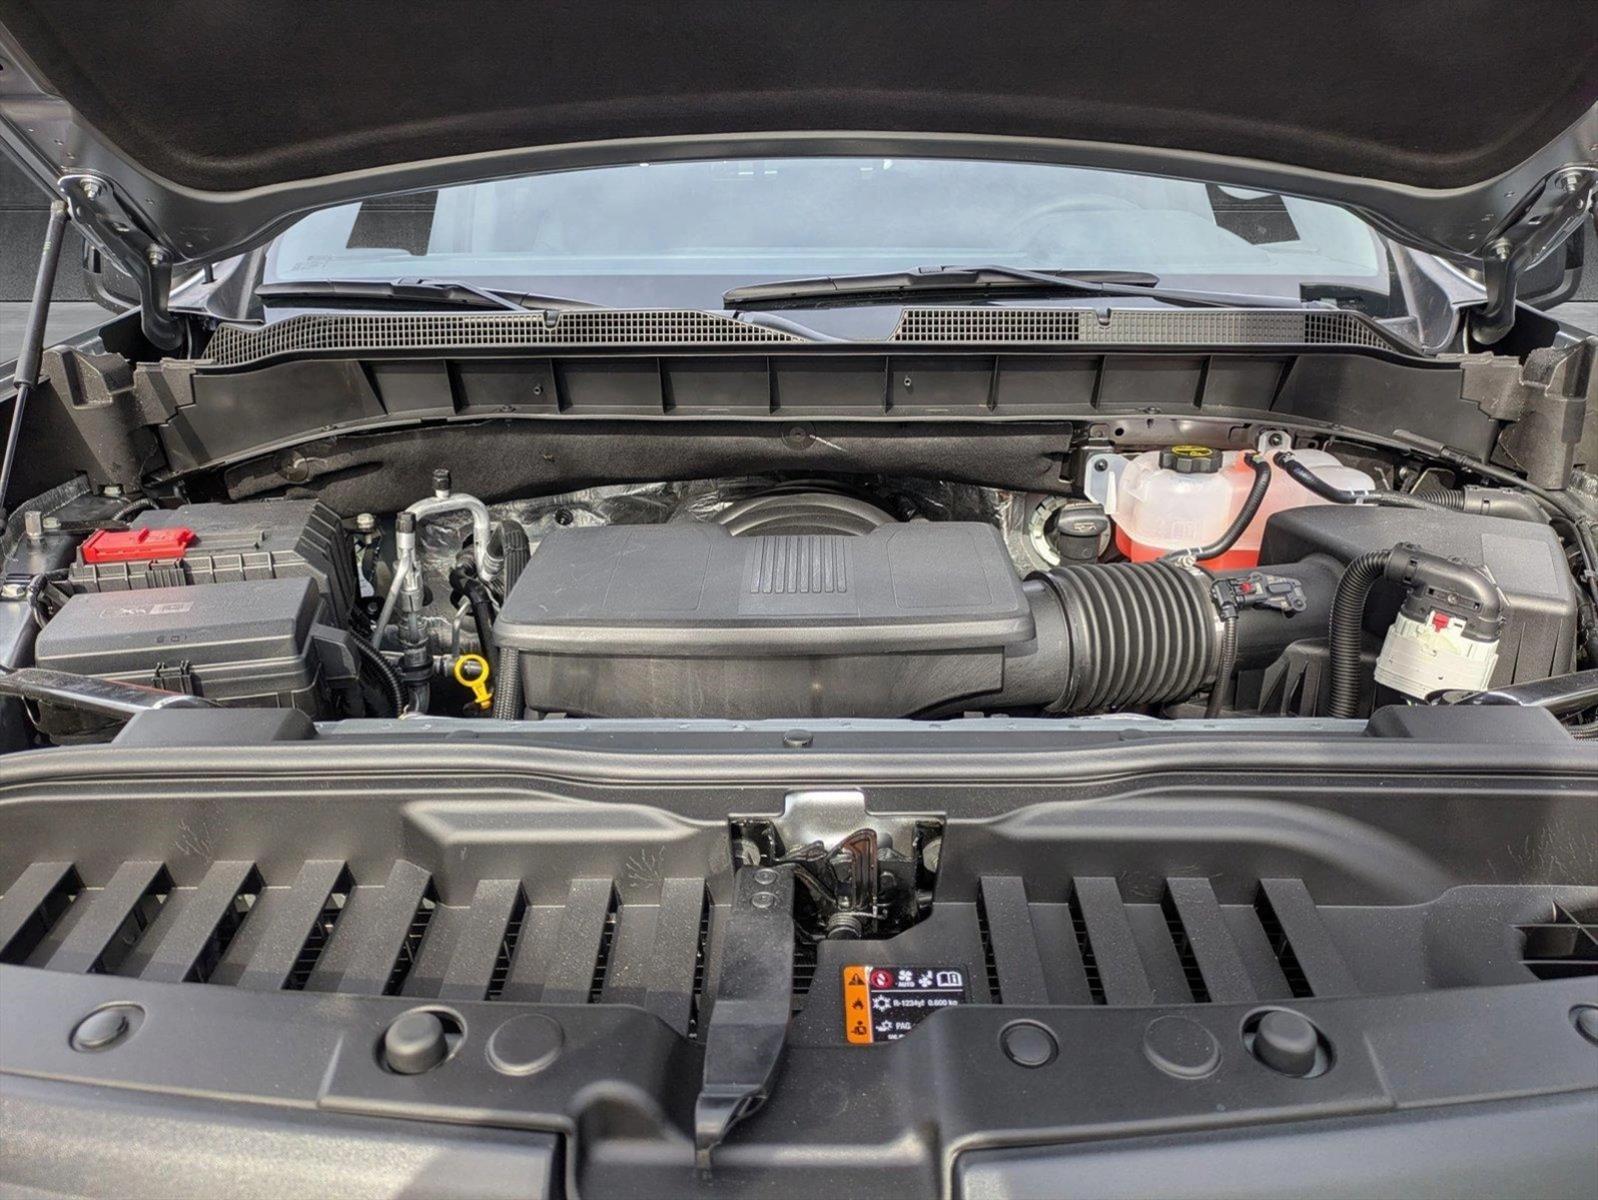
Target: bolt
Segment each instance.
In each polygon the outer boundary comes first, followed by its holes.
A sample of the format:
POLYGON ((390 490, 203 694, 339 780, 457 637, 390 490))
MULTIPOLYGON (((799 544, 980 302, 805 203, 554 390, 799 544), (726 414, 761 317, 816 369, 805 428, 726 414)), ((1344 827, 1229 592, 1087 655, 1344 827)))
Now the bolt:
POLYGON ((359 513, 355 519, 355 526, 357 533, 368 534, 375 532, 377 528, 377 520, 374 514, 368 513, 359 513))
POLYGON ((1598 1046, 1598 1007, 1587 1005, 1580 1005, 1572 1010, 1571 1017, 1579 1034, 1593 1044, 1598 1046))
POLYGON ((451 492, 452 483, 451 474, 448 469, 440 468, 432 471, 432 480, 435 496, 442 498, 448 497, 451 492))
POLYGON ((97 200, 102 193, 102 185, 95 179, 83 179, 80 184, 80 191, 85 198, 91 202, 97 200))
POLYGON ((803 730, 790 730, 783 735, 783 745, 788 748, 806 748, 812 745, 813 739, 811 734, 803 730))
POLYGON ((1506 261, 1510 258, 1513 248, 1508 238, 1500 238, 1489 245, 1487 249, 1489 257, 1498 261, 1506 261))
POLYGON ((146 259, 152 267, 160 267, 168 262, 169 257, 165 249, 157 245, 153 245, 146 251, 146 259))
POLYGON ((776 902, 777 898, 774 893, 762 891, 753 894, 751 901, 754 907, 758 909, 767 909, 772 907, 776 902))
POLYGON ((136 1030, 144 1015, 143 1010, 136 1005, 126 1004, 115 1004, 91 1013, 76 1026, 68 1040, 72 1048, 80 1052, 96 1052, 106 1050, 122 1042, 136 1030))
POLYGON ((24 514, 24 530, 27 537, 30 541, 39 541, 43 536, 44 531, 43 524, 43 514, 36 510, 30 510, 24 514))
POLYGON ((1558 189, 1571 194, 1580 190, 1584 182, 1584 173, 1579 170, 1568 170, 1559 174, 1555 180, 1555 184, 1558 189))
POLYGON ((777 872, 770 868, 760 868, 756 872, 754 877, 757 884, 768 886, 775 883, 777 879, 777 872))

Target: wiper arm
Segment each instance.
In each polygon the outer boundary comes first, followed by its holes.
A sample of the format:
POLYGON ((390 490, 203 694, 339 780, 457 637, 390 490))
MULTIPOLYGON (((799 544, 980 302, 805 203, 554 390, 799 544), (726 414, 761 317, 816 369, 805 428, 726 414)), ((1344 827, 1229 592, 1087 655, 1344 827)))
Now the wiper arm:
POLYGON ((533 309, 571 310, 602 307, 591 302, 565 297, 487 288, 469 282, 418 278, 404 278, 393 280, 321 280, 287 281, 256 287, 257 296, 270 300, 340 300, 364 304, 413 306, 423 305, 518 311, 533 309))
POLYGON ((898 301, 910 297, 968 296, 974 294, 1043 294, 1067 296, 1145 297, 1173 304, 1201 307, 1302 307, 1301 301, 1293 298, 1160 288, 1158 275, 1131 271, 1042 271, 997 265, 925 267, 887 273, 815 277, 742 286, 726 292, 722 302, 729 310, 864 303, 876 300, 898 301))

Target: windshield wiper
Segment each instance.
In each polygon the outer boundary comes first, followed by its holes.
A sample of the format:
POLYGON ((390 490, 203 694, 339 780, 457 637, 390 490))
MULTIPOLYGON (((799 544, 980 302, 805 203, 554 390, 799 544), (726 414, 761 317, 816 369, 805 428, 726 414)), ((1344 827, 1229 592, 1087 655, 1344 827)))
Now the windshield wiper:
POLYGON ((319 280, 285 281, 256 287, 256 295, 266 300, 336 300, 368 305, 439 306, 518 311, 533 309, 564 310, 597 308, 602 306, 587 301, 566 297, 488 288, 462 281, 413 278, 391 280, 319 280))
POLYGON ((723 304, 729 309, 759 309, 792 306, 806 307, 836 303, 857 304, 880 300, 896 301, 907 298, 964 297, 974 294, 1035 294, 1096 297, 1145 297, 1172 304, 1200 307, 1300 308, 1303 302, 1293 298, 1160 288, 1158 276, 1136 271, 1041 271, 997 265, 924 267, 886 273, 813 277, 742 286, 724 293, 723 304))

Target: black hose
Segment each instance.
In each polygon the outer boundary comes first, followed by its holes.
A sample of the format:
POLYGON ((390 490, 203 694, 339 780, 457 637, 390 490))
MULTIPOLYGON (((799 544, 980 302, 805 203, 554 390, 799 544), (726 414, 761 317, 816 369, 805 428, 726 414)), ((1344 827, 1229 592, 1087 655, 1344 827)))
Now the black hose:
POLYGON ((112 520, 116 522, 125 522, 139 513, 156 507, 155 502, 148 498, 141 498, 132 501, 118 509, 113 515, 112 520))
POLYGON ((521 681, 519 665, 519 650, 514 647, 505 647, 500 652, 496 671, 497 681, 495 686, 492 717, 502 720, 518 720, 522 718, 521 681))
POLYGON ((1264 455, 1255 455, 1251 464, 1256 475, 1243 504, 1233 521, 1217 540, 1207 545, 1188 550, 1170 552, 1162 557, 1169 559, 1190 557, 1195 563, 1220 556, 1232 548, 1258 513, 1270 486, 1272 469, 1264 455))
POLYGON ((485 583, 470 571, 457 568, 449 575, 456 602, 463 598, 467 601, 472 614, 482 656, 492 664, 494 660, 493 615, 492 599, 485 583))
POLYGON ((1536 523, 1547 523, 1550 517, 1537 500, 1529 494, 1511 489, 1471 487, 1454 488, 1433 485, 1417 489, 1411 496, 1451 511, 1475 515, 1490 516, 1536 523))
POLYGON ((354 634, 352 641, 362 662, 371 668, 372 681, 378 684, 388 699, 391 709, 390 716, 399 717, 404 712, 404 690, 402 682, 395 668, 380 651, 364 638, 354 634))
POLYGON ((1412 495, 1446 509, 1457 512, 1465 512, 1465 493, 1461 490, 1436 485, 1417 489, 1412 495))
POLYGON ((1219 662, 1216 679, 1211 687, 1205 710, 1205 717, 1212 719, 1219 716, 1223 708, 1237 658, 1238 628, 1236 613, 1224 619, 1219 662))
POLYGON ((1336 718, 1350 718, 1357 715, 1361 688, 1363 626, 1366 603, 1372 587, 1386 572, 1392 551, 1384 550, 1365 554, 1353 560, 1344 571, 1338 585, 1332 608, 1329 630, 1330 686, 1329 715, 1336 718))
POLYGON ((1338 488, 1324 480, 1292 456, 1291 452, 1283 451, 1276 454, 1276 464, 1292 479, 1311 492, 1332 503, 1347 504, 1366 502, 1381 506, 1434 511, 1445 510, 1447 506, 1415 495, 1388 491, 1356 492, 1338 488))

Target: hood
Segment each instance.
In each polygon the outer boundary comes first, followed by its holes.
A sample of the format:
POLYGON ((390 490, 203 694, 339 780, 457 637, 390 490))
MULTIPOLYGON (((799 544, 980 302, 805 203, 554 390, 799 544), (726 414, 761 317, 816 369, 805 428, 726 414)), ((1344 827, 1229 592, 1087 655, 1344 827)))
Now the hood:
POLYGON ((178 0, 108 7, 100 0, 0 0, 0 138, 43 182, 63 189, 92 238, 127 239, 168 262, 211 261, 263 242, 301 212, 368 196, 533 171, 649 159, 847 153, 1036 159, 1197 178, 1326 199, 1353 208, 1399 241, 1461 261, 1480 256, 1560 170, 1598 162, 1598 4, 1551 0, 1389 0, 1351 5, 1299 0, 1094 4, 1049 0, 478 0, 469 5, 417 0, 306 5, 295 0, 178 0))

